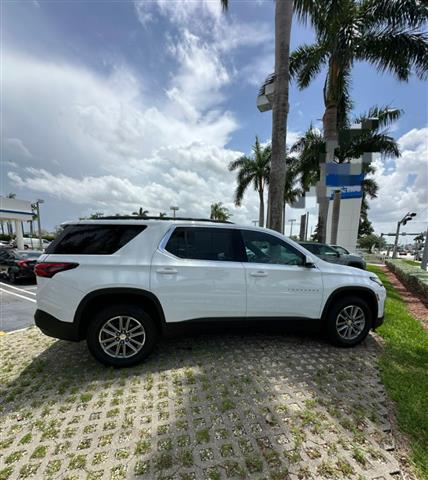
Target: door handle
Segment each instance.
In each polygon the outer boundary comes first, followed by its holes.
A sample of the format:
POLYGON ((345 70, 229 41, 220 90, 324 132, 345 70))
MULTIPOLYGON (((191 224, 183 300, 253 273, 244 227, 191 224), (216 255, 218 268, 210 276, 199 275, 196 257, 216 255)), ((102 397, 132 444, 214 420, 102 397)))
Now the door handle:
POLYGON ((178 274, 177 269, 170 267, 167 267, 163 268, 158 268, 156 271, 157 273, 162 274, 178 274))
POLYGON ((253 271, 255 272, 251 272, 250 275, 254 277, 267 277, 268 275, 269 274, 265 271, 253 271))

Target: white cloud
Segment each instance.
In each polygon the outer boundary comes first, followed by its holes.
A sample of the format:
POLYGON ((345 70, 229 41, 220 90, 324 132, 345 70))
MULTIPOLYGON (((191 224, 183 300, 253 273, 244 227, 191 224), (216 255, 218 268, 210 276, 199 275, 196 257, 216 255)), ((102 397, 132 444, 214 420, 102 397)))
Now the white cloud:
POLYGON ((17 138, 4 138, 3 146, 8 155, 11 159, 16 157, 19 159, 23 157, 26 159, 32 157, 32 155, 21 139, 17 138))
MULTIPOLYGON (((224 147, 238 125, 233 114, 214 105, 203 112, 195 105, 195 116, 183 115, 167 95, 148 98, 138 85, 132 72, 123 69, 105 78, 85 69, 68 64, 54 64, 9 53, 5 56, 6 72, 3 85, 5 113, 8 119, 4 133, 6 138, 21 140, 9 142, 15 148, 24 147, 33 155, 23 164, 13 163, 14 157, 5 151, 2 174, 11 189, 28 196, 42 194, 47 201, 44 209, 55 208, 55 200, 81 206, 82 213, 94 208, 109 213, 129 213, 140 205, 154 213, 167 210, 174 203, 180 205, 182 213, 198 216, 207 216, 211 202, 222 201, 234 211, 234 219, 241 222, 257 217, 258 199, 251 190, 245 208, 236 209, 233 204, 234 175, 227 170, 228 163, 242 153, 224 147)), ((62 221, 69 215, 64 211, 62 221)))
POLYGON ((403 229, 409 231, 418 231, 426 228, 428 201, 428 127, 413 129, 405 134, 398 140, 402 153, 401 157, 392 162, 395 168, 391 169, 391 161, 388 162, 388 169, 380 158, 375 160, 376 172, 374 176, 379 185, 379 197, 370 202, 369 218, 378 226, 377 230, 385 233, 387 229, 391 232, 395 231, 396 222, 408 212, 413 211, 422 215, 418 216, 403 229))

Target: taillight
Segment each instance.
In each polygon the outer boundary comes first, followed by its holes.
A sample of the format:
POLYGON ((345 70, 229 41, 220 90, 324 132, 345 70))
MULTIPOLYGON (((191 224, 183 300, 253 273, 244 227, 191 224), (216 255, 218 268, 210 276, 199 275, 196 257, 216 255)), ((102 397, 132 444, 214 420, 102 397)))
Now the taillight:
POLYGON ((41 263, 37 263, 34 268, 34 271, 37 276, 51 278, 57 273, 75 268, 79 265, 78 263, 64 262, 43 262, 41 263))
POLYGON ((17 265, 21 268, 27 268, 28 266, 27 262, 23 260, 19 261, 18 260, 17 265))

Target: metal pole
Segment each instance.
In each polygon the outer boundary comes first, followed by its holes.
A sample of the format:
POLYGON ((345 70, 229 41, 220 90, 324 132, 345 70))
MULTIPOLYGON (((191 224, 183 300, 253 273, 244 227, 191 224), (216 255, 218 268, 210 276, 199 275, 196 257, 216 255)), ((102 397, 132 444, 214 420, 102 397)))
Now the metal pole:
POLYGON ((35 248, 34 247, 33 242, 33 220, 31 220, 29 221, 30 231, 30 235, 31 249, 35 248))
POLYGON ((423 270, 427 270, 428 260, 428 228, 425 237, 425 244, 422 259, 421 263, 421 267, 423 270))
POLYGON ((402 221, 397 222, 397 227, 395 239, 392 258, 397 258, 397 249, 399 236, 400 232, 401 222, 402 221))
POLYGON ((41 227, 40 210, 40 206, 39 201, 36 202, 37 214, 38 230, 39 246, 40 250, 43 250, 42 239, 41 227))

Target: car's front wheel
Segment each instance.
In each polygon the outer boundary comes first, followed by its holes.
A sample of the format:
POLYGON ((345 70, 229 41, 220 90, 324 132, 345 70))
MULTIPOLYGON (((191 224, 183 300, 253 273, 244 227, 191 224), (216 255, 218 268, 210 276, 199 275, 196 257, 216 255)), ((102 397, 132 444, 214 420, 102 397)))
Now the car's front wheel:
POLYGON ((336 301, 329 311, 327 319, 327 329, 330 340, 336 345, 344 347, 351 347, 358 344, 366 338, 372 325, 372 313, 367 303, 362 299, 357 297, 349 296, 336 301))
POLYGON ((141 307, 129 305, 109 306, 100 311, 89 325, 87 333, 87 345, 93 356, 103 364, 118 367, 127 367, 137 364, 149 355, 153 349, 157 338, 157 330, 153 320, 141 307))

